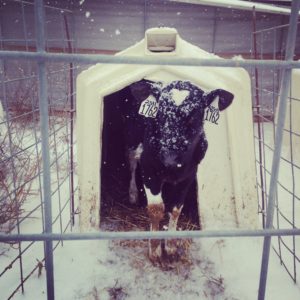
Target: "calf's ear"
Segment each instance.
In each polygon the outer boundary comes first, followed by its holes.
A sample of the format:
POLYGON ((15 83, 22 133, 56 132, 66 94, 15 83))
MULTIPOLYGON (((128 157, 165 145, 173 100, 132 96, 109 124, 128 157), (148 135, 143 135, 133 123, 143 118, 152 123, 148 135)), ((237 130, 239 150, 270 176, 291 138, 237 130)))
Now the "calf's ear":
POLYGON ((143 101, 145 99, 149 96, 151 92, 150 83, 146 80, 141 80, 130 85, 130 90, 135 99, 139 101, 143 101))
POLYGON ((220 111, 224 110, 232 103, 234 96, 233 94, 225 90, 221 89, 216 89, 205 95, 205 103, 207 108, 213 101, 214 101, 217 96, 219 97, 218 104, 219 109, 220 111))
POLYGON ((149 97, 150 93, 151 94, 155 96, 159 94, 160 94, 160 84, 158 81, 157 83, 152 81, 143 79, 143 80, 136 82, 130 85, 130 90, 135 99, 139 101, 142 101, 149 97))

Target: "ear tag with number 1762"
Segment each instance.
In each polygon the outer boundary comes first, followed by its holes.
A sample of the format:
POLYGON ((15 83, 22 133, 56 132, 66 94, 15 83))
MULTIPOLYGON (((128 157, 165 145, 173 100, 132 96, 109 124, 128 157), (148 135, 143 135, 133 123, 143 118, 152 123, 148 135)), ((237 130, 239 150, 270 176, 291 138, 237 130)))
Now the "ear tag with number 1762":
POLYGON ((151 95, 141 103, 138 113, 146 117, 155 118, 157 114, 159 105, 158 104, 154 96, 151 95))
POLYGON ((215 107, 211 105, 209 105, 205 112, 205 121, 208 121, 216 125, 220 125, 218 123, 220 116, 219 108, 215 107))

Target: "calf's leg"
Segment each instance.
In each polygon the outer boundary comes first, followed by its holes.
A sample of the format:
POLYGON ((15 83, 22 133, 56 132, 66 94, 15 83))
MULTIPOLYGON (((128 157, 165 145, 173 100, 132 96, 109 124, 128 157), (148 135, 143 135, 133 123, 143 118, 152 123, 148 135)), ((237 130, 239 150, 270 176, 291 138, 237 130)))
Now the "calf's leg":
MULTIPOLYGON (((177 229, 177 225, 180 214, 183 208, 183 206, 182 204, 179 208, 176 206, 175 205, 170 213, 168 213, 169 217, 169 220, 168 231, 176 231, 177 229)), ((169 255, 173 255, 176 253, 177 249, 177 247, 176 240, 172 239, 167 239, 165 243, 165 249, 167 254, 169 255)))
MULTIPOLYGON (((145 187, 147 198, 148 203, 147 207, 147 211, 149 216, 150 222, 150 230, 153 231, 159 231, 160 225, 160 221, 163 219, 164 215, 164 211, 165 207, 160 193, 156 195, 153 195, 150 190, 145 187)), ((149 240, 149 257, 151 261, 155 261, 160 260, 161 256, 162 256, 161 241, 156 239, 153 239, 149 240)))
POLYGON ((130 149, 129 152, 129 163, 131 175, 130 183, 129 188, 129 201, 132 205, 133 204, 137 203, 138 199, 138 191, 136 181, 136 171, 137 165, 140 159, 142 151, 143 151, 142 144, 139 144, 137 148, 135 149, 130 149))
MULTIPOLYGON (((169 217, 169 221, 168 230, 171 231, 177 231, 177 224, 184 205, 183 206, 188 191, 191 184, 195 179, 195 175, 193 173, 190 177, 176 184, 168 183, 164 184, 162 191, 163 198, 166 204, 167 208, 169 217)), ((165 250, 168 255, 174 255, 177 251, 177 244, 178 240, 174 239, 167 239, 165 242, 165 250)))

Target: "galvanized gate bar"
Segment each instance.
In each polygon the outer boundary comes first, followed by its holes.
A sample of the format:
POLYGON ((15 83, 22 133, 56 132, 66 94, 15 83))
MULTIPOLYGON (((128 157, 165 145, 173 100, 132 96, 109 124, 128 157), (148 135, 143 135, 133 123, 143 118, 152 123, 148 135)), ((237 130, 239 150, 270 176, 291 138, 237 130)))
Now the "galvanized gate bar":
MULTIPOLYGON (((45 233, 50 234, 52 233, 52 216, 51 193, 50 163, 49 142, 49 131, 48 118, 49 120, 48 107, 47 82, 46 69, 46 62, 42 60, 38 61, 39 95, 40 120, 41 132, 42 155, 43 167, 43 191, 44 201, 45 233)), ((45 53, 45 13, 43 0, 35 0, 35 18, 36 40, 37 53, 45 53)), ((45 240, 45 262, 47 285, 47 296, 48 300, 54 299, 54 284, 53 261, 53 244, 52 240, 45 240)))
POLYGON ((257 230, 205 230, 201 231, 197 230, 193 231, 154 231, 156 232, 144 231, 118 232, 104 232, 82 233, 67 233, 63 234, 57 233, 29 234, 0 234, 0 241, 37 241, 60 240, 93 240, 97 239, 102 240, 119 240, 150 239, 186 238, 203 238, 234 237, 254 237, 277 236, 287 236, 300 235, 300 229, 261 229, 257 230))
MULTIPOLYGON (((279 103, 277 125, 275 139, 275 147, 273 157, 268 202, 267 207, 266 226, 267 230, 273 227, 273 220, 275 204, 276 188, 278 178, 283 135, 285 121, 287 101, 290 87, 292 69, 284 69, 282 75, 279 103)), ((293 59, 297 34, 297 24, 300 5, 300 1, 296 0, 292 0, 292 4, 286 48, 285 57, 285 61, 292 61, 293 59)), ((258 300, 261 300, 265 299, 266 284, 267 280, 269 259, 271 244, 271 236, 267 236, 264 240, 261 267, 258 300)))
POLYGON ((162 57, 146 56, 148 57, 136 56, 119 56, 96 54, 75 54, 60 53, 38 52, 10 51, 5 50, 0 52, 0 59, 21 59, 37 61, 58 62, 67 62, 93 64, 99 63, 108 64, 127 64, 150 65, 159 65, 182 66, 198 66, 221 67, 251 67, 264 68, 266 67, 278 69, 283 69, 300 68, 300 61, 265 60, 245 59, 236 59, 210 58, 206 59, 194 58, 182 58, 162 57))

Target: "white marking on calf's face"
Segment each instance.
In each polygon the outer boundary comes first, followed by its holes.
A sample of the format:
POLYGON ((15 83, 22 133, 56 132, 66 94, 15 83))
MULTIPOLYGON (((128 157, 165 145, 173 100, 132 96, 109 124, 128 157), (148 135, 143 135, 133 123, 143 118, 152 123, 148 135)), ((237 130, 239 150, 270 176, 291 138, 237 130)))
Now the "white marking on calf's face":
POLYGON ((185 90, 172 89, 171 92, 172 98, 176 105, 177 106, 181 105, 185 99, 189 96, 190 92, 191 91, 185 90))

